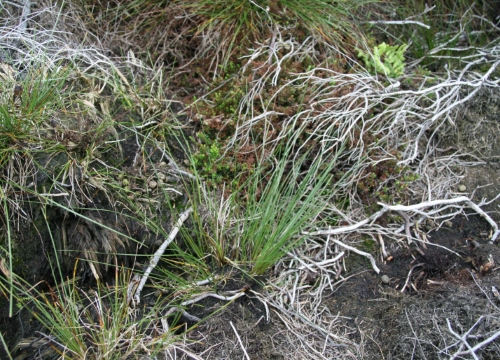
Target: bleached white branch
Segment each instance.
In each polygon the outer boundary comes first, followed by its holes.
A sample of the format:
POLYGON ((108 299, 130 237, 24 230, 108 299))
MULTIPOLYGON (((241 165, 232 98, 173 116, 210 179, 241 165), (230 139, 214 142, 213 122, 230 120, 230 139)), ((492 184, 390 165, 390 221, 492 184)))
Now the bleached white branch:
POLYGON ((221 300, 228 301, 232 301, 244 295, 245 295, 245 289, 246 288, 239 290, 234 294, 230 294, 231 296, 222 295, 213 293, 211 292, 202 294, 192 299, 185 301, 180 304, 180 306, 187 306, 203 300, 204 298, 211 297, 221 300))
POLYGON ((447 318, 448 331, 460 341, 464 345, 468 348, 464 351, 462 351, 462 345, 457 352, 450 357, 450 360, 453 360, 458 357, 465 355, 469 355, 473 357, 473 359, 479 359, 475 352, 494 341, 496 338, 500 337, 500 331, 498 331, 483 341, 477 344, 473 347, 467 342, 467 338, 475 327, 480 323, 483 318, 482 315, 476 322, 464 335, 460 335, 453 330, 450 322, 447 318))
MULTIPOLYGON (((140 295, 143 288, 149 276, 152 271, 156 266, 164 252, 169 245, 175 238, 182 225, 188 217, 193 210, 190 206, 185 212, 183 212, 180 216, 176 224, 172 230, 167 238, 156 252, 150 262, 140 281, 135 290, 135 294, 133 294, 133 299, 129 298, 129 301, 133 300, 134 304, 136 305, 140 303, 140 295)), ((128 291, 128 296, 132 296, 132 292, 128 291)))
POLYGON ((242 349, 244 353, 247 360, 250 360, 250 358, 247 353, 245 348, 237 331, 232 322, 230 320, 230 324, 235 334, 242 349))
POLYGON ((368 253, 362 251, 351 246, 345 244, 335 239, 331 239, 331 241, 344 248, 360 255, 364 256, 369 259, 370 262, 373 268, 377 274, 380 273, 380 269, 377 267, 376 262, 372 255, 368 253))
POLYGON ((493 229, 493 233, 490 241, 495 242, 500 234, 499 228, 495 221, 485 212, 480 207, 474 203, 466 196, 462 196, 456 198, 427 201, 412 205, 389 205, 381 203, 377 203, 383 208, 366 219, 350 225, 326 230, 320 230, 312 232, 304 232, 304 234, 315 236, 320 235, 334 235, 351 232, 360 228, 367 224, 371 224, 376 220, 389 211, 402 212, 413 212, 425 215, 425 212, 421 211, 427 208, 439 206, 443 207, 448 205, 464 203, 487 221, 493 229))
POLYGON ((430 26, 418 21, 410 20, 401 20, 399 21, 370 21, 366 23, 370 24, 374 24, 395 25, 402 25, 413 24, 424 27, 424 28, 429 29, 430 29, 430 26))
POLYGON ((485 340, 471 348, 470 350, 465 351, 461 351, 456 354, 452 357, 452 359, 456 358, 458 356, 469 354, 473 356, 474 356, 475 351, 476 351, 492 342, 499 337, 500 337, 500 331, 499 331, 494 334, 485 340))

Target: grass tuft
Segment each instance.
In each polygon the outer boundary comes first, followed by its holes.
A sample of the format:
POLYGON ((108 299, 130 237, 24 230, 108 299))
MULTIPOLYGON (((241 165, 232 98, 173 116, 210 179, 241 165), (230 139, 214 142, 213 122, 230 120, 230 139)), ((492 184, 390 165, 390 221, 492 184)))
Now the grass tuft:
POLYGON ((197 33, 210 40, 205 42, 215 45, 215 49, 221 57, 222 68, 226 66, 233 55, 239 56, 247 47, 271 37, 275 39, 277 27, 290 28, 297 27, 304 38, 311 35, 318 37, 331 44, 338 44, 342 42, 344 47, 362 37, 362 33, 353 20, 359 7, 372 1, 341 1, 313 0, 309 1, 291 0, 264 1, 260 0, 250 1, 246 0, 224 1, 203 0, 199 1, 186 1, 182 4, 188 11, 200 16, 201 20, 198 26, 197 33))
POLYGON ((337 165, 337 155, 342 154, 342 149, 329 158, 314 155, 308 151, 296 154, 295 141, 290 141, 284 150, 279 151, 279 159, 260 163, 241 186, 235 189, 228 188, 221 191, 210 191, 204 183, 196 182, 192 202, 195 206, 195 219, 197 230, 189 239, 190 247, 200 254, 208 254, 219 266, 229 263, 235 264, 255 275, 262 275, 272 266, 280 260, 283 255, 301 244, 303 239, 300 232, 311 225, 320 216, 342 182, 333 183, 332 169, 337 165))

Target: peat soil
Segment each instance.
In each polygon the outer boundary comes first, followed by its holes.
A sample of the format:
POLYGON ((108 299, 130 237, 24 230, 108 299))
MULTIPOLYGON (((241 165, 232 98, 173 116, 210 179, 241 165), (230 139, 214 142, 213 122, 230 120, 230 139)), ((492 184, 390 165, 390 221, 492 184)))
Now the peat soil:
MULTIPOLYGON (((500 122, 498 118, 500 111, 500 94, 497 89, 483 89, 480 93, 460 109, 459 116, 455 115, 454 124, 449 124, 441 131, 437 139, 439 147, 447 151, 442 154, 451 155, 459 153, 469 154, 461 157, 464 161, 468 161, 475 166, 468 167, 461 182, 465 187, 465 194, 477 202, 486 199, 490 201, 496 198, 500 193, 500 122)), ((500 221, 499 202, 495 201, 482 207, 497 223, 500 221)), ((456 193, 460 192, 457 186, 456 193)))
MULTIPOLYGON (((335 291, 323 296, 323 304, 330 312, 341 316, 340 327, 345 327, 345 332, 336 328, 335 332, 348 333, 348 343, 338 345, 347 348, 339 358, 390 359, 430 359, 447 358, 457 347, 441 352, 456 341, 447 329, 447 318, 460 334, 470 329, 482 315, 486 318, 470 333, 481 336, 500 325, 500 299, 492 291, 492 286, 500 290, 500 272, 496 265, 489 264, 491 259, 500 259, 500 247, 488 243, 489 226, 480 216, 456 217, 450 224, 427 234, 428 244, 416 250, 415 245, 397 244, 390 249, 391 260, 380 264, 381 273, 377 274, 373 271, 363 271, 369 268, 368 263, 354 254, 349 255, 347 263, 352 274, 361 273, 346 281, 335 291)), ((190 310, 194 315, 201 316, 216 312, 188 334, 188 339, 196 341, 191 350, 207 359, 239 359, 245 357, 241 343, 251 359, 297 359, 301 358, 289 337, 287 327, 276 313, 271 312, 270 321, 266 321, 266 310, 261 303, 249 294, 228 305, 214 299, 202 302, 190 310)), ((483 359, 496 359, 500 350, 499 344, 493 344, 476 353, 483 359)), ((242 284, 231 280, 225 290, 241 288, 242 284)), ((309 330, 304 326, 304 337, 309 330)))

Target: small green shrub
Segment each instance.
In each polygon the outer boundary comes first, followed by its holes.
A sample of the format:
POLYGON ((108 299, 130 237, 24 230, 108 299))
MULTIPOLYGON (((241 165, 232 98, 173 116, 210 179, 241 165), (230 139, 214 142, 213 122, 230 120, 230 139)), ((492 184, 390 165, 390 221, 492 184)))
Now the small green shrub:
POLYGON ((375 73, 383 74, 389 77, 394 78, 403 75, 405 64, 404 54, 408 47, 406 44, 400 45, 388 45, 385 42, 373 48, 373 54, 366 53, 361 50, 358 50, 358 57, 364 61, 365 65, 370 72, 375 73))
POLYGON ((199 132, 197 135, 202 142, 199 146, 197 152, 192 155, 192 166, 196 171, 207 183, 208 187, 215 187, 225 182, 231 183, 235 181, 236 175, 244 170, 240 165, 235 162, 229 157, 222 157, 223 146, 218 139, 211 139, 209 135, 204 132, 199 132))

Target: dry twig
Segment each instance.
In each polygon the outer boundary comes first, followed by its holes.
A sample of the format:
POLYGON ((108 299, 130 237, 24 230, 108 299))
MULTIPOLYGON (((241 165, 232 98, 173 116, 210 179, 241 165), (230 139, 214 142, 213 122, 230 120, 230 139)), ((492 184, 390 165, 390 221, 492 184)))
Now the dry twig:
POLYGON ((129 285, 129 289, 127 293, 128 297, 128 301, 135 305, 140 304, 140 294, 151 272, 155 267, 166 249, 170 243, 174 240, 180 228, 189 215, 193 210, 190 206, 185 212, 183 212, 180 216, 176 224, 172 230, 167 238, 156 252, 153 257, 150 261, 149 265, 144 273, 137 286, 132 281, 129 285))
POLYGON ((240 337, 237 331, 232 322, 231 320, 230 323, 230 324, 235 334, 242 349, 244 353, 247 360, 250 360, 250 358, 247 353, 245 347, 244 347, 240 337))

